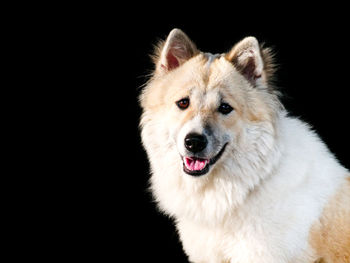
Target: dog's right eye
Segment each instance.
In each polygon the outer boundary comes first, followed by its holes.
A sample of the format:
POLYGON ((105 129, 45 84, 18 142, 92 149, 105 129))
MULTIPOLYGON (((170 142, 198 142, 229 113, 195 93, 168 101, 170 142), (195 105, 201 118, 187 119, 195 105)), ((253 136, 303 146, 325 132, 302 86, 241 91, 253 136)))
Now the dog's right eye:
POLYGON ((190 101, 189 102, 189 98, 184 98, 176 102, 176 105, 182 110, 187 109, 189 105, 190 101))

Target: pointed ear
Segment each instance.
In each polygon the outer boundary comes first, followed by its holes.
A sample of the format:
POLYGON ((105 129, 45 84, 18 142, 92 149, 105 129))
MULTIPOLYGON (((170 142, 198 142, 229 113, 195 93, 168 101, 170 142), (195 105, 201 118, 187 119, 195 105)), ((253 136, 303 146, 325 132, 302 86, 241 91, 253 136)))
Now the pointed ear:
POLYGON ((269 49, 261 50, 258 42, 255 37, 246 37, 232 48, 232 50, 226 55, 226 59, 233 63, 236 68, 254 87, 260 79, 267 84, 268 80, 267 78, 271 76, 273 70, 272 59, 271 53, 269 49))
POLYGON ((165 42, 160 44, 157 49, 156 53, 153 58, 156 65, 156 73, 165 73, 175 69, 194 56, 199 53, 195 45, 188 37, 184 32, 179 29, 173 29, 168 36, 165 42))

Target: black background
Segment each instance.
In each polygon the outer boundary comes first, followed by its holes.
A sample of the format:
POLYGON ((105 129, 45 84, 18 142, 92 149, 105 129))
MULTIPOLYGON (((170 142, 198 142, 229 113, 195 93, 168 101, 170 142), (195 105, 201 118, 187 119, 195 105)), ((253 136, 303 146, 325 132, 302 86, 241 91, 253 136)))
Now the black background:
POLYGON ((300 6, 286 4, 276 7, 262 7, 249 4, 243 7, 235 6, 207 6, 201 9, 186 10, 183 6, 170 6, 171 13, 167 12, 167 8, 152 12, 148 10, 131 16, 132 25, 127 27, 120 25, 122 32, 123 50, 119 50, 122 54, 123 61, 118 61, 122 66, 118 74, 134 72, 134 76, 126 80, 118 93, 117 104, 127 105, 118 110, 115 116, 127 115, 119 129, 126 130, 128 140, 133 142, 134 147, 132 155, 128 155, 126 162, 131 166, 127 185, 122 188, 127 192, 123 201, 127 206, 124 215, 127 220, 126 228, 132 231, 124 239, 130 258, 142 258, 146 263, 158 260, 165 262, 187 262, 171 220, 158 212, 148 190, 149 168, 146 156, 140 142, 138 124, 141 112, 137 99, 142 85, 147 81, 147 75, 153 66, 149 57, 159 38, 164 39, 173 27, 180 28, 194 41, 199 49, 206 52, 217 53, 227 52, 237 41, 250 34, 273 48, 276 53, 276 61, 279 65, 277 73, 277 85, 284 95, 282 101, 291 114, 299 117, 312 125, 331 150, 345 167, 350 167, 348 156, 349 141, 348 116, 348 85, 349 67, 345 62, 349 60, 348 41, 344 38, 347 33, 346 19, 340 6, 300 6))

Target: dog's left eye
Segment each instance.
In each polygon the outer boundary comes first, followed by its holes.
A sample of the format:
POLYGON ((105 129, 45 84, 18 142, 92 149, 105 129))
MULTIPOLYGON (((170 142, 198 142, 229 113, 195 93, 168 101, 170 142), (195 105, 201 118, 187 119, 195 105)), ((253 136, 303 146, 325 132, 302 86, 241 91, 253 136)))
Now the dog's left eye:
POLYGON ((229 104, 225 103, 221 103, 218 109, 219 112, 225 115, 230 113, 233 109, 229 104))

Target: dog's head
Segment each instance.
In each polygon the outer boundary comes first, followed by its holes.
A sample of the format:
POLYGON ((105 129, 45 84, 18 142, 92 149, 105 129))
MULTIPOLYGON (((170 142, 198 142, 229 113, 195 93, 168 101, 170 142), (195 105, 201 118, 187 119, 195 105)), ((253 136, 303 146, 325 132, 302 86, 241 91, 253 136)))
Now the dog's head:
POLYGON ((267 134, 274 136, 273 123, 280 106, 276 93, 270 86, 274 69, 270 49, 262 49, 255 37, 247 37, 237 44, 227 53, 214 55, 200 52, 192 41, 180 29, 173 29, 166 40, 158 45, 154 56, 155 68, 153 76, 141 95, 141 104, 144 110, 142 121, 143 131, 143 141, 150 158, 165 158, 171 154, 176 161, 170 162, 172 166, 180 167, 185 174, 196 176, 206 175, 211 173, 219 163, 223 163, 224 159, 230 157, 238 162, 239 156, 244 155, 253 157, 258 162, 266 148, 271 148, 267 134), (256 149, 259 142, 264 149, 256 149))

